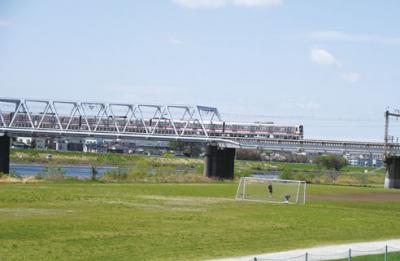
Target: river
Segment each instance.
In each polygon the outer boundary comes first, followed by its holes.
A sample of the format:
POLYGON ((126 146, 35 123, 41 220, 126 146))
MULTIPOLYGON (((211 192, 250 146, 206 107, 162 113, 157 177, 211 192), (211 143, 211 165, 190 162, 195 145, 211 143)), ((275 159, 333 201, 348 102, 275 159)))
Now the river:
MULTIPOLYGON (((10 164, 10 173, 14 173, 20 176, 34 176, 38 174, 46 173, 46 165, 30 165, 10 164)), ((54 168, 60 168, 63 173, 66 176, 82 178, 87 178, 91 177, 92 171, 91 166, 57 166, 54 168)), ((109 167, 96 167, 97 172, 97 176, 102 176, 105 172, 113 170, 118 170, 118 167, 109 167)))
MULTIPOLYGON (((40 174, 48 173, 46 170, 46 165, 38 165, 16 164, 10 164, 10 173, 14 173, 20 176, 26 177, 29 176, 34 176, 40 174)), ((73 165, 75 166, 54 166, 53 169, 60 169, 64 176, 74 177, 81 178, 90 178, 92 173, 91 166, 73 165)), ((254 173, 250 176, 254 177, 274 179, 279 178, 281 171, 270 171, 266 173, 254 173)), ((107 166, 102 166, 100 167, 96 167, 98 177, 102 176, 108 171, 120 171, 118 170, 126 171, 126 168, 122 168, 107 166)), ((183 169, 187 172, 191 173, 195 173, 197 169, 183 169)), ((182 170, 177 169, 175 174, 181 174, 182 170)), ((153 173, 147 173, 150 175, 153 173)))

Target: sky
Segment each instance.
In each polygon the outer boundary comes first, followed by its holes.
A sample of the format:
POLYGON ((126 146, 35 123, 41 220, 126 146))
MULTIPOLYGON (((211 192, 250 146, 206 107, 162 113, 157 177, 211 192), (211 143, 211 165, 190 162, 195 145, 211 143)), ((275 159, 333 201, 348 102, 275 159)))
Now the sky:
MULTIPOLYGON (((280 124, 303 124, 306 138, 383 141, 385 109, 400 109, 400 1, 394 0, 213 0, 158 0, 144 1, 60 0, 0 0, 0 96, 7 97, 140 103, 185 104, 197 104, 217 107, 225 120, 246 121, 273 121, 280 124)), ((392 135, 397 136, 398 130, 393 128, 392 135)))

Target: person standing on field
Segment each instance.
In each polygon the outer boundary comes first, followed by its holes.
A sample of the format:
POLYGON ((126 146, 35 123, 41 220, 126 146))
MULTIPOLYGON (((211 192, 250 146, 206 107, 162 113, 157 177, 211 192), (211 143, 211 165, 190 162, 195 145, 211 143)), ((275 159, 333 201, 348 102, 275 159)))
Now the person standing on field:
POLYGON ((268 187, 267 185, 269 197, 272 198, 273 189, 272 182, 269 182, 268 187))

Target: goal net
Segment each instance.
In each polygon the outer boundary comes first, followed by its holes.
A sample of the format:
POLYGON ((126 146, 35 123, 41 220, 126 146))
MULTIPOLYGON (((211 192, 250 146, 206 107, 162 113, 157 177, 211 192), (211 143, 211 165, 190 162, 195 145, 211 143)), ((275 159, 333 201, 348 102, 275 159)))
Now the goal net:
POLYGON ((236 199, 240 200, 261 201, 263 202, 280 203, 305 204, 306 198, 306 182, 297 180, 270 179, 266 178, 262 178, 242 177, 239 182, 239 183, 236 195, 236 199))

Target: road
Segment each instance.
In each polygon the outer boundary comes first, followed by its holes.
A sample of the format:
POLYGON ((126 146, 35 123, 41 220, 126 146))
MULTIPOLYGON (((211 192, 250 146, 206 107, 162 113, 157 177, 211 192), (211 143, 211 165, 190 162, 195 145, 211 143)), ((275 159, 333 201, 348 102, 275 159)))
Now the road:
POLYGON ((351 249, 351 256, 358 256, 378 254, 383 254, 385 251, 385 247, 388 246, 388 252, 400 252, 400 239, 391 239, 393 240, 388 240, 369 242, 361 242, 344 244, 321 246, 280 252, 259 254, 247 256, 208 260, 211 261, 250 261, 257 260, 270 261, 288 260, 292 261, 301 260, 306 260, 306 253, 308 253, 308 261, 315 260, 324 260, 343 259, 349 257, 349 249, 351 249))

